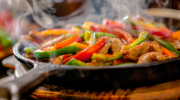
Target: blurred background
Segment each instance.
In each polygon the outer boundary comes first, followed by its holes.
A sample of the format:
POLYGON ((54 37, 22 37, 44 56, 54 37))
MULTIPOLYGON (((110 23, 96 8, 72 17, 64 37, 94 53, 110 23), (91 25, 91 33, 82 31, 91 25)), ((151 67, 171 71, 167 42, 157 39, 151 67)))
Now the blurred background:
MULTIPOLYGON (((31 31, 35 31, 44 29, 57 28, 64 28, 69 29, 73 26, 78 25, 82 25, 86 21, 90 21, 98 23, 102 23, 103 19, 108 19, 118 21, 122 21, 124 17, 129 16, 136 16, 140 15, 149 19, 159 22, 163 23, 170 29, 174 32, 180 30, 180 0, 0 0, 0 61, 2 62, 3 59, 11 55, 13 55, 12 51, 12 47, 15 42, 23 35, 27 34, 31 31), (153 9, 157 7, 159 9, 153 9)), ((0 78, 13 74, 14 70, 14 66, 3 66, 1 62, 0 71, 0 78)))

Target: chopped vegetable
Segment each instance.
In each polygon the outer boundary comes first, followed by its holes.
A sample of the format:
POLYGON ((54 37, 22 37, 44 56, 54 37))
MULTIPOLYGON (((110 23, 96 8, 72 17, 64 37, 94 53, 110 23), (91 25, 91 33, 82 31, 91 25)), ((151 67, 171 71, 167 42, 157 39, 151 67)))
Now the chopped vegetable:
POLYGON ((96 41, 95 32, 92 31, 88 29, 85 31, 85 35, 84 39, 88 44, 89 42, 89 46, 90 46, 94 45, 96 41))
POLYGON ((116 29, 108 27, 103 26, 95 23, 89 22, 85 22, 83 26, 85 26, 85 28, 90 29, 95 32, 101 32, 110 33, 116 36, 120 39, 126 44, 128 45, 129 44, 133 42, 134 40, 132 36, 130 34, 123 30, 119 29, 116 28, 116 29))
POLYGON ((67 39, 64 41, 58 43, 54 45, 54 48, 57 49, 64 47, 72 43, 77 42, 81 42, 81 38, 77 35, 76 35, 72 37, 68 39, 67 39))
POLYGON ((176 39, 180 39, 180 30, 178 31, 177 31, 172 34, 172 38, 176 39))
MULTIPOLYGON (((115 35, 103 32, 95 32, 95 36, 96 38, 104 36, 108 36, 113 38, 117 38, 117 36, 115 36, 115 35)), ((75 35, 78 35, 82 38, 86 37, 84 36, 86 35, 82 33, 80 34, 68 34, 64 35, 67 37, 71 37, 75 35)))
POLYGON ((118 23, 114 21, 111 21, 107 19, 106 21, 105 19, 105 26, 109 27, 122 29, 125 30, 133 30, 144 31, 148 31, 149 33, 149 34, 153 35, 157 35, 162 36, 166 38, 171 38, 172 34, 172 31, 167 29, 164 25, 147 22, 139 21, 133 21, 129 18, 127 18, 124 24, 122 21, 122 23, 118 23), (127 22, 128 20, 128 24, 127 22))
POLYGON ((82 66, 108 66, 112 64, 114 62, 99 62, 95 61, 97 62, 85 63, 83 62, 74 58, 73 58, 66 63, 65 64, 65 65, 69 65, 82 66))
POLYGON ((115 53, 111 55, 107 54, 108 55, 98 54, 94 53, 92 57, 92 59, 100 61, 109 61, 117 59, 122 57, 123 56, 121 52, 115 52, 115 53))
POLYGON ((69 30, 61 29, 47 29, 49 30, 45 30, 39 33, 41 35, 47 35, 51 34, 55 35, 66 34, 76 34, 80 32, 78 32, 69 30))
POLYGON ((167 55, 175 57, 176 55, 174 53, 167 49, 163 47, 162 48, 161 46, 163 55, 167 55))
POLYGON ((37 60, 44 59, 48 59, 56 57, 60 55, 72 53, 77 51, 81 50, 78 46, 74 45, 69 45, 71 46, 62 47, 64 48, 57 49, 46 51, 39 50, 39 49, 34 51, 34 56, 35 56, 37 60))
POLYGON ((74 58, 73 58, 66 63, 64 64, 66 65, 70 65, 81 66, 85 66, 87 65, 83 62, 79 60, 77 60, 74 58))
POLYGON ((78 60, 83 61, 83 62, 89 60, 92 56, 93 54, 98 52, 105 44, 105 39, 103 38, 102 37, 99 41, 92 46, 90 46, 90 47, 85 49, 81 52, 77 54, 74 56, 66 58, 63 62, 64 64, 70 60, 70 59, 74 58, 78 60))
POLYGON ((174 46, 167 42, 162 40, 149 35, 151 39, 155 40, 156 41, 164 46, 176 55, 180 55, 180 53, 177 49, 176 50, 174 46))
POLYGON ((134 41, 134 42, 127 46, 122 47, 127 50, 128 50, 136 46, 137 45, 139 45, 147 39, 149 35, 148 32, 142 32, 141 34, 140 32, 139 38, 134 41))
POLYGON ((25 47, 24 50, 26 54, 32 53, 38 48, 36 47, 25 47))

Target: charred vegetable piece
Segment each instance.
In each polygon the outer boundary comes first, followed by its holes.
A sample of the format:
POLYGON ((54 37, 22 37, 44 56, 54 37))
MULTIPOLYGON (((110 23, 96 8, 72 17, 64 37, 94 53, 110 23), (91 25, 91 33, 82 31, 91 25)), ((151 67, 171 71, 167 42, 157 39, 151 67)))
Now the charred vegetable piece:
POLYGON ((85 49, 81 52, 77 54, 74 56, 66 58, 63 62, 63 64, 64 64, 70 60, 70 59, 74 58, 78 60, 83 61, 83 62, 88 60, 91 59, 91 58, 93 54, 98 52, 105 44, 105 39, 104 38, 100 38, 100 40, 92 46, 89 47, 85 49))
POLYGON ((167 48, 168 49, 176 55, 180 55, 180 53, 174 46, 167 42, 162 40, 149 35, 151 39, 155 40, 156 41, 167 48))
POLYGON ((81 42, 81 37, 80 39, 79 35, 76 35, 72 37, 63 41, 58 43, 54 45, 54 48, 57 49, 64 47, 72 43, 77 42, 81 42))
POLYGON ((82 66, 86 66, 86 63, 83 62, 74 58, 73 58, 66 63, 65 64, 65 65, 69 65, 82 66))
POLYGON ((107 55, 100 54, 94 53, 92 57, 92 59, 100 61, 111 61, 122 57, 123 56, 121 52, 115 52, 114 54, 110 55, 107 54, 107 55))
POLYGON ((38 48, 36 47, 25 47, 24 50, 26 54, 32 53, 38 48))
POLYGON ((114 64, 117 65, 134 65, 138 63, 117 63, 119 64, 114 64))
POLYGON ((34 56, 35 56, 37 60, 44 59, 48 59, 56 57, 60 55, 72 53, 76 52, 82 49, 79 49, 81 48, 76 45, 71 45, 58 49, 51 50, 45 51, 38 50, 40 49, 34 51, 34 56))
POLYGON ((137 45, 139 45, 147 39, 149 35, 148 32, 142 32, 141 34, 140 32, 139 38, 134 41, 134 42, 127 46, 124 46, 124 49, 128 50, 136 46, 137 45))

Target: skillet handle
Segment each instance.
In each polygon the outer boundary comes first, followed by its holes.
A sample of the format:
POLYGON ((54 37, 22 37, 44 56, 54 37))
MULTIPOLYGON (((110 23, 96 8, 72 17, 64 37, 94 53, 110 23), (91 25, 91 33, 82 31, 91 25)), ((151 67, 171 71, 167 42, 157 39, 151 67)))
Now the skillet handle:
POLYGON ((57 71, 60 72, 58 71, 64 72, 63 67, 62 69, 59 65, 47 64, 37 64, 34 69, 31 70, 27 72, 28 73, 14 80, 6 82, 5 84, 1 85, 0 86, 0 91, 3 90, 7 90, 2 94, 0 94, 0 98, 3 98, 5 100, 19 100, 22 94, 26 93, 27 92, 31 89, 38 85, 43 81, 47 78, 46 77, 50 76, 51 75, 56 74, 57 71), (10 95, 10 97, 7 96, 10 95), (55 69, 56 71, 54 71, 55 69))

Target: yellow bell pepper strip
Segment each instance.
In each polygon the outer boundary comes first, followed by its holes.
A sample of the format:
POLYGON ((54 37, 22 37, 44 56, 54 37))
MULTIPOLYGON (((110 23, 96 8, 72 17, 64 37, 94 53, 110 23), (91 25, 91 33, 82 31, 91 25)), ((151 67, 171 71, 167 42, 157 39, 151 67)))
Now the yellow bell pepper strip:
POLYGON ((64 47, 72 43, 77 42, 81 42, 81 37, 80 39, 79 35, 76 35, 72 37, 63 41, 58 43, 54 45, 54 48, 57 49, 64 47))
POLYGON ((90 59, 91 59, 91 58, 93 54, 98 52, 105 44, 105 39, 104 38, 100 38, 98 42, 93 45, 89 47, 88 47, 81 52, 75 55, 76 56, 69 57, 64 60, 63 59, 63 64, 64 64, 70 60, 70 59, 75 58, 76 59, 84 62, 90 59))
POLYGON ((78 45, 68 45, 68 46, 60 48, 61 49, 56 49, 45 51, 39 50, 39 49, 34 51, 34 56, 35 56, 37 60, 44 59, 48 59, 56 57, 60 55, 66 54, 73 53, 77 51, 81 50, 79 46, 78 48, 78 45))
POLYGON ((25 47, 24 50, 26 54, 32 53, 38 48, 36 47, 25 47))
POLYGON ((94 53, 92 57, 92 59, 100 61, 111 61, 122 57, 124 55, 120 52, 115 52, 115 53, 111 55, 107 54, 106 55, 94 53))
POLYGON ((76 26, 71 29, 74 31, 79 31, 83 28, 80 26, 76 26))
POLYGON ((88 29, 85 31, 85 35, 84 39, 89 45, 90 46, 94 45, 96 41, 95 32, 92 31, 88 29))
POLYGON ((168 49, 176 55, 180 55, 180 53, 174 46, 167 42, 160 39, 154 37, 150 35, 149 34, 149 38, 156 41, 160 44, 167 48, 168 49))
POLYGON ((78 34, 80 32, 68 30, 62 29, 49 29, 47 30, 41 31, 40 34, 45 35, 49 35, 50 34, 54 35, 67 34, 78 34))
POLYGON ((114 62, 95 62, 85 63, 81 61, 74 58, 73 58, 66 63, 63 65, 68 65, 81 66, 108 66, 112 64, 114 62))
POLYGON ((125 43, 124 44, 128 45, 132 43, 134 40, 132 36, 130 34, 125 31, 121 29, 108 27, 100 25, 95 23, 90 22, 86 22, 83 24, 83 28, 84 26, 85 28, 90 29, 95 32, 103 32, 112 34, 116 36, 121 40, 125 43))
POLYGON ((176 57, 176 55, 172 52, 169 50, 163 47, 161 47, 162 49, 162 54, 164 55, 168 55, 174 57, 176 57))
POLYGON ((143 42, 148 38, 149 38, 149 36, 148 32, 142 32, 141 34, 140 32, 139 38, 134 41, 134 42, 127 46, 124 45, 123 48, 123 50, 128 50, 136 46, 137 45, 139 45, 143 42))
POLYGON ((119 64, 115 64, 115 66, 118 65, 134 65, 138 63, 117 63, 119 64))
POLYGON ((69 45, 74 45, 78 46, 82 51, 84 49, 88 46, 81 43, 75 42, 69 45))

